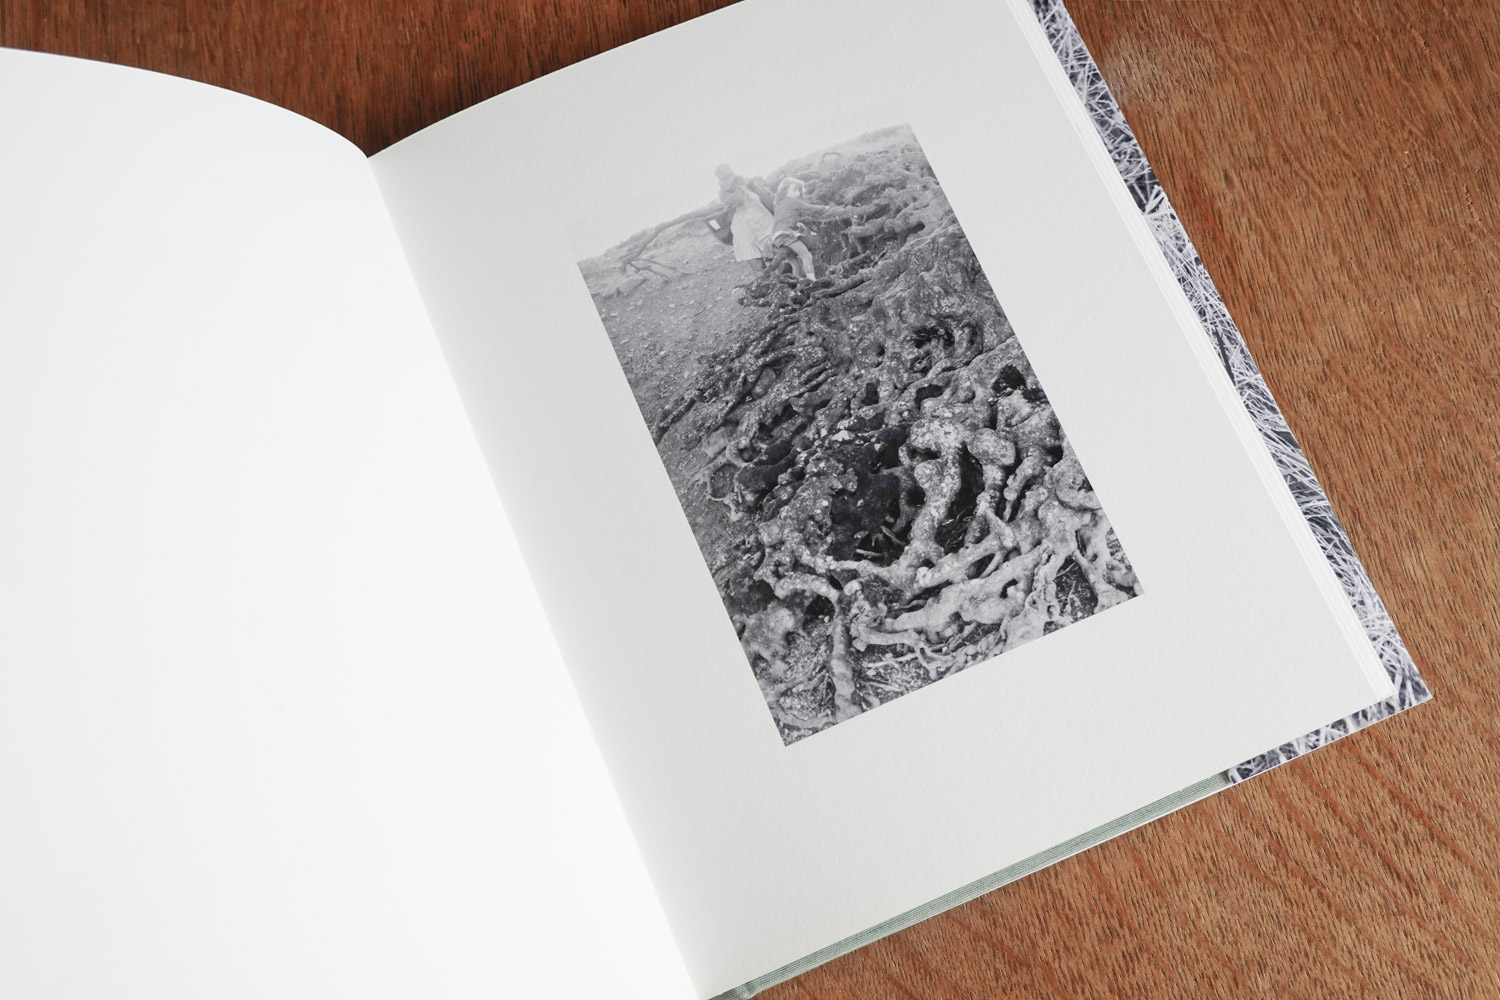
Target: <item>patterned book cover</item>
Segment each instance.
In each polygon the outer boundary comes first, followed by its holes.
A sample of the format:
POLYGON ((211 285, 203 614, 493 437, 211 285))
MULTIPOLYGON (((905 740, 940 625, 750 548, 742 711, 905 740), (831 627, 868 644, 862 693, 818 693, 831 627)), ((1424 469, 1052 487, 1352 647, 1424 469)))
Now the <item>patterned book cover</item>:
POLYGON ((1261 754, 1225 773, 1232 782, 1244 780, 1336 739, 1430 699, 1431 695, 1256 365, 1247 346, 1061 0, 1032 0, 1033 8, 1052 47, 1184 293, 1199 316, 1203 328, 1266 445, 1397 691, 1391 698, 1261 754))

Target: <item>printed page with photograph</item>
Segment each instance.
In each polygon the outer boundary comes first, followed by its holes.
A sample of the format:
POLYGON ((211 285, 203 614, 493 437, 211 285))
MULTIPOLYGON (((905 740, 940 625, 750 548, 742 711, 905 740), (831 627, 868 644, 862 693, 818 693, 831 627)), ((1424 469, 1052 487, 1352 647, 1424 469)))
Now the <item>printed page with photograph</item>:
POLYGON ((720 166, 718 216, 652 228, 579 265, 784 742, 789 744, 1129 599, 1141 586, 912 129, 899 124, 805 155, 778 169, 774 190, 720 166))
POLYGON ((141 927, 127 954, 101 951, 97 973, 154 993, 197 968, 137 959, 195 941, 200 964, 222 977, 255 940, 274 958, 225 988, 277 992, 278 982, 341 981, 357 965, 370 996, 429 979, 434 955, 455 989, 547 982, 568 961, 571 981, 638 995, 742 996, 1431 697, 1060 0, 749 0, 492 99, 366 161, 350 143, 279 108, 170 77, 27 53, 0 52, 12 203, 4 352, 11 506, 0 540, 13 565, 5 645, 18 663, 5 731, 24 766, 4 776, 27 818, 4 834, 31 869, 9 903, 32 981, 50 978, 68 946, 33 914, 58 904, 92 914, 78 932, 118 948, 121 913, 141 927), (319 924, 360 931, 311 955, 282 908, 232 904, 270 891, 319 924), (56 830, 113 830, 108 850, 76 850, 56 830))
POLYGON ((1392 684, 1196 316, 1027 4, 751 0, 534 82, 437 125, 371 159, 405 252, 679 948, 700 995, 726 992, 1168 797, 1393 694, 1392 684))

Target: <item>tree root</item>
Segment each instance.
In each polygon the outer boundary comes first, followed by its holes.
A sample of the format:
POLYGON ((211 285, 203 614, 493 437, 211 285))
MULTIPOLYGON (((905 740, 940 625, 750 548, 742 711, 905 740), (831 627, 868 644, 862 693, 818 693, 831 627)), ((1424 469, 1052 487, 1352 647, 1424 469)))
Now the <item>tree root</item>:
POLYGON ((1126 600, 1141 589, 1125 555, 920 148, 910 139, 855 158, 809 180, 809 196, 818 203, 858 208, 861 223, 827 222, 812 239, 824 258, 818 283, 766 274, 747 288, 747 299, 768 311, 732 348, 708 360, 698 381, 665 406, 652 427, 658 441, 689 449, 709 440, 710 459, 687 485, 726 505, 738 532, 735 550, 715 565, 715 578, 784 740, 794 742, 958 670, 1126 600))

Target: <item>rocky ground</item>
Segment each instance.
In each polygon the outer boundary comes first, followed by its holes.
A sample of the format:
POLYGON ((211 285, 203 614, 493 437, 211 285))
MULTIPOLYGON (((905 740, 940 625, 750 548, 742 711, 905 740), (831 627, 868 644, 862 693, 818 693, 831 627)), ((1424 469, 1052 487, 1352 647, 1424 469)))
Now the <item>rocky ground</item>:
POLYGON ((800 280, 778 262, 758 273, 742 264, 697 221, 638 235, 580 266, 783 738, 788 744, 1120 602, 1139 592, 1134 573, 914 135, 899 127, 796 161, 764 180, 772 186, 788 172, 808 182, 811 202, 848 209, 852 217, 818 224, 806 238, 820 264, 820 281, 800 280))

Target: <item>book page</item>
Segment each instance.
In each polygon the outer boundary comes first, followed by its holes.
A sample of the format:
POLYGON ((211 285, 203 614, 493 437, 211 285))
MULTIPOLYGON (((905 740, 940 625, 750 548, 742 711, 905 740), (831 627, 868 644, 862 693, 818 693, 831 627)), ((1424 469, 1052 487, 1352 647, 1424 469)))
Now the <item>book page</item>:
POLYGON ((1390 693, 1392 688, 1028 10, 1019 4, 752 0, 527 85, 443 122, 373 158, 376 175, 592 726, 700 995, 720 993, 1149 804, 1390 693))
POLYGON ((17 997, 574 996, 576 990, 651 998, 689 994, 675 952, 556 654, 368 168, 357 148, 307 119, 226 91, 116 66, 0 51, 0 776, 0 994, 17 997))

